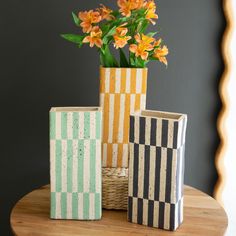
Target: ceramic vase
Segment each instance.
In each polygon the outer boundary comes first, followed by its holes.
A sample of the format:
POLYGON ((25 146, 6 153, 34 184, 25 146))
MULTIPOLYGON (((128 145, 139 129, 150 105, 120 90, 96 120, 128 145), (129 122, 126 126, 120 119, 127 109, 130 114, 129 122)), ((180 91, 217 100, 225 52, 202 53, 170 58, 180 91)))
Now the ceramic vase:
POLYGON ((129 172, 128 197, 128 220, 131 222, 173 231, 176 230, 183 220, 183 190, 184 168, 185 138, 187 120, 187 116, 182 114, 145 110, 130 116, 130 149, 129 172))
POLYGON ((51 201, 51 208, 50 215, 52 219, 67 219, 90 220, 101 219, 101 136, 102 112, 99 107, 57 107, 50 110, 50 167, 51 201))
POLYGON ((103 127, 102 150, 102 163, 103 167, 128 167, 128 157, 129 135, 129 119, 130 113, 141 109, 145 109, 146 103, 147 72, 147 68, 106 68, 100 67, 100 105, 103 110, 103 127))

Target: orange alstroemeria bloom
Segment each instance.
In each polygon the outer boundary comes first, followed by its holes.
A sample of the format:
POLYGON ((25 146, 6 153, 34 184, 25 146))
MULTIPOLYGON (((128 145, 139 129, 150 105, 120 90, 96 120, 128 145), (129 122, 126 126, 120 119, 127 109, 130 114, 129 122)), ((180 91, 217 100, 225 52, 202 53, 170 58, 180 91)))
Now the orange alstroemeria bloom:
POLYGON ((158 39, 160 40, 155 41, 154 46, 155 47, 159 47, 162 41, 162 39, 158 39))
POLYGON ((119 10, 122 14, 123 15, 127 17, 129 17, 131 15, 131 11, 138 8, 139 7, 138 2, 141 0, 118 0, 117 3, 120 8, 120 10, 119 10))
POLYGON ((89 33, 92 29, 93 25, 91 24, 99 23, 102 19, 102 18, 99 12, 97 11, 90 10, 90 11, 79 12, 78 17, 79 15, 79 19, 83 22, 79 25, 81 26, 84 33, 89 33))
POLYGON ((83 39, 83 43, 90 43, 90 47, 93 47, 95 45, 100 48, 101 48, 102 44, 102 38, 101 40, 102 34, 102 30, 98 27, 100 26, 94 26, 91 31, 90 33, 91 34, 87 36, 83 39))
POLYGON ((149 50, 149 51, 153 49, 153 45, 150 44, 152 43, 156 40, 152 37, 150 37, 144 34, 143 33, 140 37, 140 34, 136 34, 134 37, 136 41, 140 44, 144 44, 149 50))
POLYGON ((121 48, 122 48, 128 43, 127 41, 131 39, 131 36, 126 36, 126 35, 128 31, 129 30, 125 27, 124 26, 128 24, 126 23, 123 24, 116 28, 116 33, 113 37, 115 42, 114 41, 114 45, 116 49, 121 48))
POLYGON ((114 46, 116 49, 121 48, 122 48, 128 43, 127 41, 131 39, 131 36, 123 36, 123 37, 116 35, 114 35, 114 39, 115 43, 114 41, 114 46))
POLYGON ((147 10, 146 15, 146 19, 147 19, 154 25, 157 23, 152 19, 158 19, 158 15, 154 12, 156 12, 156 6, 154 0, 150 0, 144 4, 144 6, 147 10))
POLYGON ((158 59, 158 60, 166 65, 168 64, 166 57, 168 54, 168 50, 167 46, 163 46, 162 48, 158 48, 154 50, 153 58, 154 57, 158 59))
POLYGON ((101 3, 101 7, 98 9, 100 12, 102 19, 111 20, 115 19, 116 18, 112 15, 111 14, 113 11, 102 4, 101 3))
POLYGON ((134 53, 135 53, 135 56, 138 57, 140 56, 143 60, 147 60, 149 53, 148 55, 148 51, 149 51, 153 50, 153 45, 150 43, 152 43, 156 40, 153 38, 143 34, 140 37, 140 34, 136 34, 138 35, 135 35, 135 40, 136 40, 138 44, 131 44, 129 50, 134 53))

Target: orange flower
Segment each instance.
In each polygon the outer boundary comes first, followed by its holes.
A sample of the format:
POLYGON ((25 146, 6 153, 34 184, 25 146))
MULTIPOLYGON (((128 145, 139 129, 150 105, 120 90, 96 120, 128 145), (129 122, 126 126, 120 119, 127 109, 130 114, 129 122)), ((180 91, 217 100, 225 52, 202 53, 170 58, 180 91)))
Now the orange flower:
POLYGON ((136 44, 131 44, 129 50, 133 53, 135 53, 135 56, 138 57, 140 56, 143 60, 147 60, 149 53, 147 52, 153 50, 153 45, 150 43, 152 43, 156 40, 153 38, 143 34, 140 37, 140 34, 136 34, 138 35, 135 35, 135 40, 137 41, 138 45, 136 44))
POLYGON ((152 37, 149 37, 149 36, 142 34, 141 37, 139 33, 135 35, 135 39, 138 43, 143 44, 144 44, 149 47, 151 47, 150 51, 151 50, 153 49, 153 46, 150 44, 156 40, 152 37))
POLYGON ((83 29, 84 34, 85 33, 89 33, 92 29, 92 24, 100 22, 102 18, 99 12, 91 10, 89 11, 79 12, 79 16, 78 14, 80 20, 82 20, 82 23, 80 25, 83 29))
POLYGON ((127 41, 131 39, 131 36, 126 36, 126 35, 128 31, 129 30, 125 27, 124 26, 128 24, 126 23, 123 24, 116 28, 116 33, 113 37, 115 42, 114 41, 114 45, 116 49, 121 48, 122 48, 128 43, 127 41))
POLYGON ((154 50, 153 58, 154 57, 158 59, 158 60, 166 65, 168 64, 166 57, 168 54, 168 50, 167 46, 163 46, 162 48, 158 48, 154 50))
POLYGON ((153 20, 151 19, 158 19, 158 15, 154 12, 156 12, 156 6, 154 0, 150 0, 144 4, 144 6, 147 10, 146 15, 146 19, 147 19, 154 25, 157 23, 153 20))
POLYGON ((91 31, 90 33, 91 34, 87 36, 83 39, 83 43, 90 43, 90 47, 93 47, 94 45, 94 43, 97 47, 101 48, 102 44, 102 38, 101 40, 102 34, 102 30, 98 27, 100 26, 94 26, 91 31))
POLYGON ((128 43, 127 41, 131 39, 131 36, 125 36, 121 37, 116 35, 113 36, 115 42, 114 45, 114 46, 116 49, 121 48, 122 48, 128 43))
POLYGON ((113 11, 102 4, 99 4, 102 6, 98 9, 101 15, 102 19, 111 20, 112 20, 116 18, 112 15, 111 14, 113 11))
POLYGON ((162 41, 162 39, 160 39, 154 42, 154 47, 159 47, 162 41))
POLYGON ((127 34, 128 30, 126 27, 123 27, 128 24, 126 23, 125 23, 121 25, 116 28, 116 34, 120 36, 125 36, 127 34))
POLYGON ((122 14, 123 15, 127 17, 129 17, 131 14, 131 10, 137 9, 138 7, 138 2, 140 1, 136 0, 118 0, 117 3, 120 8, 120 10, 119 10, 122 14))

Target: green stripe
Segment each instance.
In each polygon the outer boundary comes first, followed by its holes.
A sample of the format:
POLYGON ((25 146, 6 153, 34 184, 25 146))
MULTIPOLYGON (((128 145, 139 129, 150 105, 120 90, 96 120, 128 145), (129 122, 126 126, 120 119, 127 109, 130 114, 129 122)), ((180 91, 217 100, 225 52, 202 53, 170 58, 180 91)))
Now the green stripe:
POLYGON ((78 219, 78 193, 72 193, 72 218, 74 219, 78 219))
POLYGON ((101 112, 96 112, 96 139, 100 139, 101 137, 101 112))
POLYGON ((95 219, 100 219, 101 217, 101 194, 99 193, 95 193, 95 219))
POLYGON ((56 167, 55 165, 56 179, 55 178, 56 186, 56 192, 61 192, 62 188, 61 183, 61 169, 62 171, 61 165, 62 151, 61 140, 56 140, 56 152, 55 163, 56 167))
POLYGON ((73 112, 73 138, 76 139, 78 138, 78 134, 79 122, 79 113, 77 112, 73 112))
POLYGON ((61 112, 61 133, 62 139, 67 139, 67 112, 61 112))
POLYGON ((73 172, 72 174, 73 158, 73 147, 72 140, 67 140, 67 192, 72 192, 72 178, 73 172))
POLYGON ((85 139, 90 138, 90 113, 88 112, 84 112, 84 137, 85 139))
POLYGON ((78 176, 78 192, 83 192, 83 183, 84 179, 83 181, 84 172, 83 167, 84 169, 84 140, 78 140, 78 174, 77 172, 78 176))
POLYGON ((56 113, 54 112, 50 112, 50 139, 55 139, 55 133, 56 119, 56 113))
POLYGON ((83 196, 83 218, 85 219, 89 219, 89 193, 84 193, 83 196))
POLYGON ((52 218, 56 218, 56 193, 55 192, 51 192, 50 203, 50 217, 52 218))
POLYGON ((90 140, 90 194, 91 192, 93 193, 95 192, 96 178, 96 140, 90 140))
POLYGON ((66 219, 67 217, 67 193, 63 192, 61 194, 61 217, 62 219, 66 219))

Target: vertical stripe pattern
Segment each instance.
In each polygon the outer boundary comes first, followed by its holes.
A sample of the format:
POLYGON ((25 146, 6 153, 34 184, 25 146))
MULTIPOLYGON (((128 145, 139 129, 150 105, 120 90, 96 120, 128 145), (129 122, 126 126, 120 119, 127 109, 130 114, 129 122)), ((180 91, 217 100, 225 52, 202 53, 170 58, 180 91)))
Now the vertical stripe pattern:
POLYGON ((103 167, 128 167, 128 149, 129 137, 130 113, 141 109, 145 109, 146 103, 147 70, 148 69, 136 68, 105 68, 101 67, 100 72, 100 105, 103 110, 103 120, 102 157, 102 163, 103 167))
POLYGON ((56 219, 73 219, 86 220, 101 219, 101 135, 102 131, 101 127, 102 123, 102 113, 99 109, 84 111, 82 110, 68 111, 58 108, 53 108, 50 112, 50 174, 51 196, 51 218, 56 219))
POLYGON ((130 115, 130 133, 129 137, 130 141, 129 176, 128 205, 128 220, 131 222, 173 231, 176 230, 183 220, 183 190, 184 168, 185 137, 187 121, 187 116, 183 114, 168 113, 149 111, 141 111, 141 113, 135 113, 130 115))

